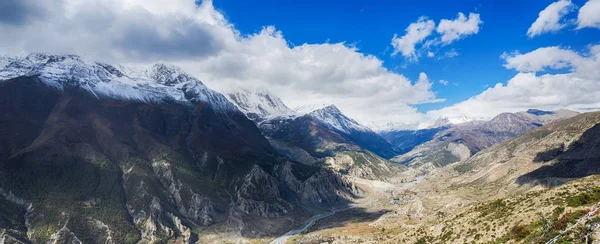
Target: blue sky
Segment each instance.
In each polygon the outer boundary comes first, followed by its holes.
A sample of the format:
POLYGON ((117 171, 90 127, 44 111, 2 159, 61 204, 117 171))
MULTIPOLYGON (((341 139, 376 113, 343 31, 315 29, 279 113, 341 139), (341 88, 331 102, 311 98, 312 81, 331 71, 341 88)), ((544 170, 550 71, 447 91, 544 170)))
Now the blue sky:
MULTIPOLYGON (((504 83, 518 72, 503 67, 504 61, 500 57, 502 53, 517 50, 522 53, 531 51, 539 47, 552 46, 570 47, 575 50, 584 49, 588 44, 599 42, 600 30, 588 28, 574 31, 575 25, 554 33, 548 33, 531 38, 526 35, 527 29, 536 19, 540 11, 553 2, 548 0, 532 1, 509 0, 505 1, 354 1, 345 1, 342 5, 336 1, 279 1, 275 0, 253 1, 215 0, 213 4, 239 30, 244 34, 255 33, 261 30, 263 26, 273 25, 280 30, 291 45, 299 45, 304 43, 343 42, 356 46, 361 52, 374 55, 383 60, 386 68, 402 74, 413 80, 417 79, 420 72, 426 72, 431 81, 447 80, 449 84, 445 85, 435 82, 433 89, 440 98, 447 99, 443 102, 422 104, 417 106, 420 112, 442 108, 469 98, 500 82, 504 83), (410 62, 400 55, 391 56, 392 48, 390 42, 393 34, 403 35, 407 26, 422 16, 427 16, 438 23, 440 19, 455 19, 458 12, 469 13, 479 13, 483 22, 478 33, 438 49, 437 56, 454 49, 459 55, 453 58, 420 58, 418 62, 410 62)), ((586 0, 573 0, 574 5, 582 6, 586 0)), ((569 18, 576 18, 578 12, 574 11, 565 16, 569 18)))

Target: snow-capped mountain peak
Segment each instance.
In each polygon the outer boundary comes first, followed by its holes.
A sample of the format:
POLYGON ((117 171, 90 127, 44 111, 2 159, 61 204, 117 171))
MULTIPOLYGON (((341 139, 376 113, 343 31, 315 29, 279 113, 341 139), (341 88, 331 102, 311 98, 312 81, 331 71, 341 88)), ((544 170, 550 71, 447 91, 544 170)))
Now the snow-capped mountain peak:
POLYGON ((150 77, 158 83, 167 86, 172 86, 183 83, 186 83, 191 81, 202 84, 201 81, 187 74, 177 67, 172 65, 162 64, 156 64, 152 67, 152 71, 150 77))
POLYGON ((444 126, 451 124, 451 123, 448 117, 441 117, 437 119, 436 120, 430 127, 431 128, 436 128, 444 126))
POLYGON ((278 97, 265 90, 259 89, 251 90, 242 88, 238 88, 226 93, 229 100, 234 104, 251 119, 257 122, 273 119, 278 117, 289 118, 295 117, 295 112, 285 105, 282 100, 278 97))
POLYGON ((310 112, 310 113, 319 112, 326 112, 332 114, 342 114, 342 113, 335 105, 331 104, 326 104, 328 105, 321 106, 321 107, 310 112))
POLYGON ((448 119, 451 124, 459 124, 475 120, 475 119, 472 118, 467 116, 461 116, 457 117, 453 117, 449 118, 448 119))
POLYGON ((14 58, 5 56, 0 56, 0 69, 2 69, 6 66, 13 61, 14 61, 14 58))
POLYGON ((61 89, 67 86, 75 86, 83 89, 97 96, 105 96, 120 99, 158 102, 168 100, 180 102, 206 102, 217 111, 222 112, 236 110, 235 106, 228 101, 223 95, 208 88, 197 79, 187 74, 178 68, 170 65, 158 64, 149 69, 144 69, 121 66, 116 66, 87 60, 77 55, 51 55, 39 53, 33 53, 25 57, 9 58, 3 58, 0 64, 0 81, 23 76, 37 76, 46 84, 61 89))
POLYGON ((465 123, 471 121, 475 120, 467 116, 460 116, 458 117, 441 117, 437 119, 436 120, 429 128, 436 128, 448 125, 453 125, 465 123))
POLYGON ((369 128, 360 124, 356 121, 348 117, 341 112, 335 105, 329 104, 320 104, 318 105, 314 105, 304 106, 299 109, 296 109, 296 111, 307 111, 310 109, 317 108, 306 114, 314 118, 324 125, 332 129, 349 134, 353 131, 371 131, 369 128))
POLYGON ((412 124, 408 124, 396 122, 388 122, 384 124, 382 124, 372 123, 367 126, 377 133, 382 133, 394 131, 409 131, 416 130, 420 127, 418 123, 412 124))
POLYGON ((328 107, 332 106, 336 107, 332 104, 328 103, 321 103, 319 104, 308 104, 304 105, 294 108, 294 110, 297 114, 302 115, 304 115, 313 112, 313 111, 328 107))

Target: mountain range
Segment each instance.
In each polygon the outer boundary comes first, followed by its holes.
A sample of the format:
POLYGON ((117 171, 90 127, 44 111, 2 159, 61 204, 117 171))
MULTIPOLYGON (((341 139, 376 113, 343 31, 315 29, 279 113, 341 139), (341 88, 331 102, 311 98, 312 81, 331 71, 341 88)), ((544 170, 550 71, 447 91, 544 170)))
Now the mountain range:
POLYGON ((259 113, 247 112, 247 117, 254 117, 263 133, 270 141, 273 146, 282 154, 293 160, 309 165, 322 165, 341 173, 372 179, 383 179, 403 168, 392 164, 385 159, 393 157, 396 153, 390 144, 378 134, 342 113, 335 105, 327 104, 306 105, 292 110, 282 103, 262 103, 258 104, 254 101, 282 101, 273 95, 262 91, 251 92, 247 90, 227 94, 231 101, 239 108, 256 107, 262 107, 264 111, 287 111, 286 116, 272 116, 272 113, 261 113, 264 117, 256 117, 259 113), (245 99, 238 99, 240 92, 244 94, 245 99))
MULTIPOLYGON (((598 207, 600 203, 600 157, 599 152, 600 112, 590 112, 546 124, 529 130, 516 137, 482 150, 463 161, 434 168, 422 178, 406 184, 377 185, 384 188, 377 204, 369 214, 349 211, 334 218, 317 223, 304 234, 299 234, 290 242, 307 243, 321 243, 325 242, 342 243, 597 243, 600 236, 600 212, 598 207)), ((527 111, 535 116, 557 114, 549 112, 527 111)), ((514 119, 514 114, 502 117, 514 119)), ((522 113, 525 118, 530 116, 522 113)))
MULTIPOLYGON (((497 241, 492 235, 505 235, 515 226, 530 221, 511 211, 511 221, 472 217, 497 204, 505 207, 538 189, 561 189, 572 184, 585 184, 595 188, 594 180, 580 179, 599 173, 599 112, 579 114, 568 110, 547 111, 534 109, 521 112, 500 114, 487 121, 463 117, 456 119, 441 118, 428 128, 390 123, 383 127, 365 126, 345 114, 333 104, 310 104, 291 109, 279 98, 266 90, 237 88, 221 93, 207 87, 203 82, 171 64, 156 64, 145 67, 131 67, 91 61, 79 56, 34 53, 24 57, 0 58, 0 192, 0 243, 186 243, 269 242, 279 236, 296 238, 292 242, 350 242, 429 243, 497 241), (478 230, 462 229, 460 223, 467 223, 478 230), (500 199, 503 203, 488 202, 500 199)), ((547 240, 547 235, 531 231, 528 235, 533 240, 547 240)), ((514 206, 530 219, 531 211, 518 204, 514 206)), ((564 193, 565 197, 585 193, 586 188, 574 191, 564 193)), ((562 207, 567 203, 555 199, 547 206, 562 207)), ((540 206, 540 212, 550 214, 552 209, 540 206)), ((531 239, 518 239, 508 233, 508 240, 518 241, 531 239)), ((542 231, 538 225, 526 227, 542 231)))
POLYGON ((587 234, 589 243, 593 243, 590 236, 599 234, 598 225, 598 213, 591 212, 589 218, 584 214, 594 210, 600 200, 599 195, 592 193, 600 190, 598 175, 600 171, 600 136, 600 111, 582 114, 526 131, 522 135, 486 149, 464 161, 444 167, 432 174, 430 180, 422 186, 435 193, 424 198, 435 199, 445 196, 446 202, 431 205, 430 208, 447 214, 425 217, 432 227, 421 233, 415 230, 404 232, 399 238, 411 243, 420 239, 439 242, 466 243, 470 242, 515 243, 547 243, 556 237, 556 243, 585 243, 587 234), (433 229, 444 230, 438 233, 433 229), (523 229, 522 234, 516 231, 523 229))
POLYGON ((204 227, 228 228, 232 231, 251 231, 259 237, 277 229, 244 228, 247 216, 253 216, 254 220, 292 214, 306 214, 307 206, 322 207, 343 204, 361 192, 340 175, 323 168, 301 164, 281 157, 252 121, 241 112, 221 94, 206 87, 198 80, 171 66, 159 64, 148 70, 138 70, 86 61, 79 57, 33 54, 8 63, 0 72, 0 100, 2 133, 0 137, 0 187, 3 198, 0 202, 0 227, 3 241, 13 242, 96 243, 148 243, 174 241, 191 242, 202 241, 204 227))
POLYGON ((398 150, 406 152, 392 160, 402 164, 415 166, 438 167, 464 160, 482 150, 517 136, 531 129, 553 122, 559 121, 577 115, 577 112, 566 110, 551 111, 529 110, 524 112, 510 113, 502 113, 488 121, 474 121, 453 125, 446 124, 440 127, 409 132, 403 131, 389 132, 382 135, 391 142, 395 142, 398 150), (414 140, 407 140, 407 138, 414 138, 414 140))
POLYGON ((331 156, 336 152, 365 149, 384 159, 389 159, 400 164, 415 167, 439 167, 466 159, 481 150, 519 135, 530 129, 574 116, 578 113, 568 110, 548 111, 532 109, 522 112, 501 114, 488 121, 473 120, 467 117, 456 119, 440 118, 428 128, 416 130, 392 129, 397 125, 393 124, 377 133, 343 114, 334 104, 312 104, 301 106, 293 110, 289 109, 279 98, 265 91, 240 90, 228 95, 231 101, 251 118, 259 122, 259 127, 274 145, 278 145, 281 152, 295 159, 312 164, 320 158, 331 156), (309 130, 308 128, 316 124, 321 127, 309 130), (260 108, 261 112, 244 108, 260 108))

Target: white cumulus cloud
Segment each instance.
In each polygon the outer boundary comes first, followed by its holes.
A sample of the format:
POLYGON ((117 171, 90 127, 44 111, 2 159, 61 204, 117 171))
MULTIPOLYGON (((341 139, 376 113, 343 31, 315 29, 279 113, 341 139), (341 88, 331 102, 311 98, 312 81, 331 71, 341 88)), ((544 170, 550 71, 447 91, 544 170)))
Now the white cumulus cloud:
POLYGON ((479 32, 479 26, 484 22, 480 20, 480 15, 475 13, 470 13, 468 18, 461 12, 459 12, 457 18, 453 20, 443 19, 440 22, 436 30, 436 31, 442 35, 441 38, 442 43, 445 45, 449 44, 466 36, 476 34, 479 32))
POLYGON ((589 0, 579 10, 577 23, 578 25, 577 29, 588 27, 596 28, 600 28, 600 0, 589 0))
POLYGON ((396 33, 393 37, 391 43, 394 48, 392 55, 395 55, 400 52, 403 56, 408 58, 412 60, 417 60, 418 56, 415 52, 415 45, 420 43, 432 33, 435 27, 435 22, 431 20, 426 17, 420 17, 417 22, 411 23, 406 29, 406 34, 400 38, 396 33))
POLYGON ((562 18, 567 14, 572 11, 575 7, 570 0, 560 0, 549 5, 543 10, 539 13, 538 17, 534 23, 530 27, 527 32, 528 37, 532 38, 532 37, 548 32, 554 32, 563 28, 567 25, 561 22, 562 18))
POLYGON ((507 68, 519 71, 519 73, 505 83, 500 83, 467 100, 439 110, 434 110, 427 113, 429 118, 444 117, 454 117, 467 116, 484 119, 488 119, 502 112, 515 112, 533 108, 551 110, 561 109, 584 110, 592 108, 600 109, 600 69, 600 45, 590 46, 585 54, 580 54, 574 51, 557 47, 540 48, 528 53, 522 54, 515 53, 503 55, 507 68), (560 72, 546 73, 544 69, 550 69, 560 72), (569 70, 561 72, 559 71, 565 68, 569 70))
POLYGON ((571 50, 561 48, 557 46, 548 47, 540 48, 525 54, 520 54, 517 52, 510 54, 505 53, 501 55, 501 58, 505 59, 506 63, 504 66, 510 69, 514 69, 520 72, 535 72, 542 71, 547 68, 552 69, 558 69, 567 68, 582 62, 586 59, 571 50))
MULTIPOLYGON (((447 19, 441 19, 436 29, 434 21, 425 16, 420 17, 418 21, 410 24, 406 29, 406 34, 400 38, 396 33, 392 39, 391 44, 394 49, 392 56, 400 53, 410 61, 417 61, 421 54, 425 54, 431 58, 436 56, 435 52, 440 51, 438 47, 448 45, 467 36, 479 33, 479 26, 484 23, 480 20, 480 15, 475 13, 469 13, 468 19, 463 13, 459 12, 456 19, 451 20, 447 19), (420 44, 420 49, 416 47, 420 44)), ((458 53, 453 49, 448 51, 438 59, 444 58, 452 58, 458 56, 458 53)))

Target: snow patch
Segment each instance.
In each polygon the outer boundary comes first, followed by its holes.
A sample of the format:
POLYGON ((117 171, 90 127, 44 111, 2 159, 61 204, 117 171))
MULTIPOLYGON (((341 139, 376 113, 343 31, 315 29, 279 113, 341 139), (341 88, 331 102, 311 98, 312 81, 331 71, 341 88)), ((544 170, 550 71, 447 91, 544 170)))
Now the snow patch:
POLYGON ((437 128, 448 125, 455 125, 464 123, 476 120, 472 118, 467 116, 460 116, 458 117, 441 117, 439 118, 431 125, 427 128, 437 128))
POLYGON ((420 128, 418 123, 413 124, 409 124, 392 122, 388 122, 384 124, 371 123, 366 126, 370 128, 374 131, 378 133, 382 133, 396 131, 414 131, 420 128))

